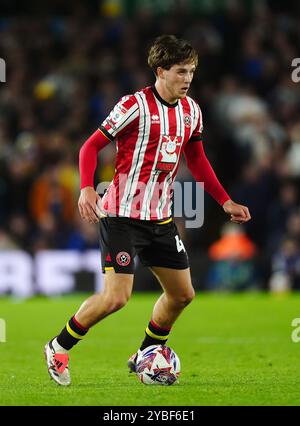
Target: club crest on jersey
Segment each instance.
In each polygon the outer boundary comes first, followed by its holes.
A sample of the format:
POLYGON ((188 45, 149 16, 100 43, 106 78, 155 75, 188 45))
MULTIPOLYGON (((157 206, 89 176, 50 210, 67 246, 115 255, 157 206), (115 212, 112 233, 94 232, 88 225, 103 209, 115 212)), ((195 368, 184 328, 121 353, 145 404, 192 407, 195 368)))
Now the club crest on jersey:
POLYGON ((131 257, 128 252, 122 251, 116 255, 116 260, 118 264, 118 265, 122 266, 126 266, 130 263, 131 259, 131 257))
POLYGON ((191 116, 189 114, 185 113, 184 116, 184 123, 186 127, 190 128, 191 126, 191 116))
POLYGON ((173 170, 177 163, 178 157, 180 152, 182 137, 178 136, 173 137, 168 135, 163 135, 160 144, 158 157, 156 165, 156 170, 167 172, 169 172, 173 170))

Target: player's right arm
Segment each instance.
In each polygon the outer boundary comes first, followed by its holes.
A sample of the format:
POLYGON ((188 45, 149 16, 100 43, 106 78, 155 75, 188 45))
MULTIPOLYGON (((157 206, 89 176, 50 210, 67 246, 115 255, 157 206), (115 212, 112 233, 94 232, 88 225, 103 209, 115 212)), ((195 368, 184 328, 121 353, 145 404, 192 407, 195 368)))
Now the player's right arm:
POLYGON ((86 141, 81 148, 79 155, 79 167, 81 184, 80 185, 81 192, 78 202, 78 206, 81 218, 88 221, 90 223, 95 223, 99 222, 99 217, 101 217, 101 211, 99 207, 101 200, 94 188, 94 174, 96 169, 98 152, 110 143, 110 139, 98 128, 86 141))
POLYGON ((97 223, 101 217, 105 216, 101 211, 101 199, 94 188, 94 175, 97 165, 97 160, 98 152, 120 135, 130 131, 132 127, 138 118, 139 114, 139 109, 137 101, 134 95, 130 95, 122 98, 116 105, 109 115, 100 126, 83 145, 80 151, 79 158, 80 179, 81 183, 80 187, 81 191, 78 203, 78 206, 81 217, 91 223, 97 223))

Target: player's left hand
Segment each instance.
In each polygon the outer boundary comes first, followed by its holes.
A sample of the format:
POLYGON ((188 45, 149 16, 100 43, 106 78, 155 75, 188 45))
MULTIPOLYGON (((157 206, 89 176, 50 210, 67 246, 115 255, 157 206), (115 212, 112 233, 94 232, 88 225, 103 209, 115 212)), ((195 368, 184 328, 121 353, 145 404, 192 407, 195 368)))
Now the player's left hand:
POLYGON ((223 205, 223 208, 225 212, 231 216, 231 221, 235 223, 241 224, 246 222, 250 220, 251 216, 247 207, 242 205, 238 204, 231 200, 227 200, 223 205))

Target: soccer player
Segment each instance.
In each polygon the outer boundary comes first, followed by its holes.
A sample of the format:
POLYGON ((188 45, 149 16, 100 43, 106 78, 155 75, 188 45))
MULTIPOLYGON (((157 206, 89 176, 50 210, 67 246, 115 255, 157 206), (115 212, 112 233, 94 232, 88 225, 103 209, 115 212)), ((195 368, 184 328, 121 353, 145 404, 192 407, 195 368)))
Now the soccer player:
MULTIPOLYGON (((202 115, 199 105, 187 95, 198 61, 197 53, 189 43, 172 35, 164 35, 157 38, 149 51, 148 62, 156 77, 155 84, 121 99, 101 125, 82 146, 80 153, 81 192, 78 204, 81 218, 91 223, 100 223, 100 244, 104 277, 104 288, 99 294, 95 294, 87 299, 58 335, 45 345, 45 355, 50 376, 60 385, 69 385, 71 381, 68 365, 70 349, 84 338, 90 328, 126 304, 131 295, 134 275, 134 258, 137 254, 142 264, 149 267, 161 285, 163 292, 155 304, 139 351, 150 345, 166 343, 174 323, 182 311, 192 300, 195 294, 191 280, 188 257, 171 214, 172 185, 176 176, 180 158, 184 154, 189 168, 196 181, 204 183, 204 188, 217 201, 233 222, 244 223, 250 219, 248 208, 232 201, 218 180, 204 152, 202 138, 202 115), (102 199, 94 189, 94 178, 98 152, 115 140, 117 151, 114 177, 102 199)), ((128 361, 129 370, 135 371, 136 353, 128 361)))

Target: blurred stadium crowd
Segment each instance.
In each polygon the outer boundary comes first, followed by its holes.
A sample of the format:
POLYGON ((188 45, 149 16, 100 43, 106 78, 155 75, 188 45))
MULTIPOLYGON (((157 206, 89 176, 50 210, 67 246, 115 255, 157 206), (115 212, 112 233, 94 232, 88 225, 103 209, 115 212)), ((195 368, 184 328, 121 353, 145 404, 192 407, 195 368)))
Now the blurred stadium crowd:
MULTIPOLYGON (((204 141, 206 152, 220 180, 235 201, 248 206, 253 219, 243 228, 230 225, 222 210, 208 195, 205 199, 205 225, 199 229, 185 229, 183 219, 177 219, 189 254, 196 288, 244 289, 254 287, 275 289, 288 288, 300 289, 300 205, 299 201, 300 163, 300 84, 292 81, 292 59, 300 55, 300 16, 297 2, 286 2, 283 10, 281 2, 253 1, 219 1, 219 7, 204 12, 193 10, 188 1, 168 1, 159 13, 150 1, 134 2, 135 7, 125 11, 121 1, 102 1, 76 2, 52 1, 48 11, 37 16, 12 14, 8 6, 0 17, 0 57, 5 59, 7 68, 6 83, 0 83, 0 250, 23 249, 33 254, 42 249, 77 249, 98 248, 98 228, 80 220, 76 209, 79 192, 78 153, 83 142, 99 125, 120 97, 154 83, 154 77, 147 65, 147 49, 157 35, 168 33, 190 40, 199 53, 199 63, 190 94, 202 107, 205 132, 204 141)), ((95 182, 110 181, 114 171, 115 146, 111 145, 101 152, 95 182)), ((179 181, 190 181, 191 177, 183 161, 178 177, 179 181)))

